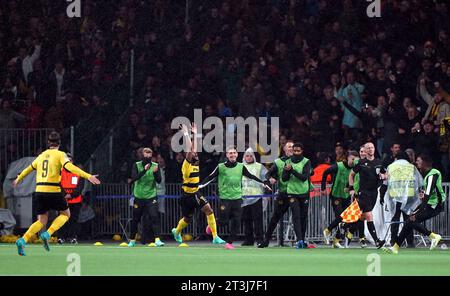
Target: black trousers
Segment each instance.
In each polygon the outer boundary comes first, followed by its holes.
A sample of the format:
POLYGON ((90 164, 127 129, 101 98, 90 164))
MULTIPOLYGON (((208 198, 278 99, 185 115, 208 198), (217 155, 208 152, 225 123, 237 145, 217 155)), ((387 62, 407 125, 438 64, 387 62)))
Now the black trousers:
POLYGON ((157 198, 145 199, 139 199, 135 198, 133 206, 133 218, 131 222, 131 234, 130 239, 135 239, 136 235, 138 231, 138 224, 142 221, 142 230, 141 241, 144 243, 148 242, 149 238, 151 241, 155 237, 159 237, 160 227, 160 219, 158 209, 158 202, 157 198))
POLYGON ((240 229, 240 224, 242 213, 242 199, 232 200, 220 199, 219 207, 220 211, 219 221, 218 224, 223 227, 229 226, 229 235, 226 242, 232 244, 236 239, 240 229))
MULTIPOLYGON (((330 194, 330 200, 335 217, 335 221, 332 222, 328 228, 331 230, 333 228, 337 226, 337 224, 341 222, 342 220, 340 216, 343 211, 348 207, 350 206, 351 202, 351 198, 342 198, 332 197, 330 194)), ((339 230, 336 233, 336 238, 338 239, 342 239, 342 234, 339 230)))
POLYGON ((432 232, 424 226, 423 222, 436 216, 442 211, 442 205, 437 205, 434 210, 430 205, 423 203, 420 207, 416 214, 411 215, 405 223, 403 228, 396 242, 400 247, 404 240, 409 233, 415 230, 421 233, 421 234, 429 236, 432 232))
POLYGON ((242 220, 244 225, 245 235, 245 242, 251 244, 255 242, 261 243, 263 238, 263 210, 262 199, 259 199, 256 203, 249 205, 243 206, 242 216, 242 220))
POLYGON ((265 235, 265 240, 270 240, 273 232, 277 224, 287 211, 290 207, 291 208, 293 224, 294 224, 294 231, 298 240, 304 240, 306 235, 307 223, 308 208, 309 202, 309 195, 299 196, 288 195, 285 193, 279 193, 275 202, 275 207, 274 212, 270 220, 269 225, 267 231, 265 235))
POLYGON ((82 203, 69 203, 70 215, 70 217, 67 223, 61 228, 62 232, 62 238, 67 239, 77 238, 79 233, 80 226, 78 222, 78 219, 82 203))
MULTIPOLYGON (((409 216, 405 213, 400 210, 402 204, 398 201, 396 204, 396 209, 391 221, 393 222, 399 222, 400 220, 400 216, 402 213, 403 217, 403 221, 406 222, 409 218, 409 216)), ((391 244, 395 243, 397 241, 399 228, 399 224, 395 223, 391 224, 391 244)), ((414 236, 413 231, 410 231, 410 232, 406 234, 406 239, 408 246, 413 246, 414 244, 414 236)))

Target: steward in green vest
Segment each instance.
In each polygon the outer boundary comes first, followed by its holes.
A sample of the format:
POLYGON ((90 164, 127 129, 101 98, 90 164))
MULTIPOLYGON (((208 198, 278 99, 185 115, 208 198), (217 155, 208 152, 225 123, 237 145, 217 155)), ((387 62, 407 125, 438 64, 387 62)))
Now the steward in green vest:
POLYGON ((294 224, 294 229, 298 240, 297 245, 298 248, 307 248, 307 245, 305 241, 308 217, 309 189, 311 170, 311 165, 310 160, 303 156, 303 144, 299 143, 294 143, 293 148, 293 154, 291 158, 287 160, 282 174, 282 180, 287 183, 287 192, 290 205, 291 203, 292 217, 294 224))
POLYGON ((153 152, 150 148, 142 148, 142 155, 143 157, 141 161, 135 163, 132 170, 132 178, 130 183, 133 185, 133 198, 132 202, 133 210, 133 219, 131 222, 131 233, 129 245, 132 248, 135 244, 135 239, 141 218, 147 219, 150 218, 149 223, 143 223, 146 221, 143 221, 142 241, 145 241, 149 234, 153 232, 155 239, 155 243, 158 247, 165 244, 159 240, 160 227, 159 214, 158 210, 157 189, 156 184, 161 182, 161 175, 159 169, 158 164, 151 161, 153 152), (146 225, 150 225, 152 229, 152 232, 146 227, 146 225))
MULTIPOLYGON (((329 196, 335 216, 335 220, 331 222, 327 228, 330 233, 342 220, 340 216, 343 211, 351 204, 351 200, 347 184, 348 184, 348 177, 352 168, 359 156, 356 151, 348 151, 346 159, 329 167, 323 174, 321 186, 322 194, 326 195, 326 182, 328 175, 332 174, 332 188, 329 196)), ((337 230, 335 239, 333 241, 333 247, 337 248, 341 248, 339 241, 342 239, 342 232, 337 230)))
POLYGON ((332 174, 332 188, 330 194, 330 198, 334 199, 338 198, 343 199, 347 199, 351 196, 348 191, 348 177, 350 173, 352 167, 355 165, 358 158, 358 152, 354 151, 349 152, 345 161, 338 162, 327 169, 323 174, 321 186, 321 190, 324 191, 326 190, 326 182, 328 175, 332 174))
POLYGON ((424 235, 428 236, 431 241, 430 251, 431 250, 435 249, 442 238, 441 235, 434 233, 426 228, 424 222, 436 216, 443 211, 446 198, 446 196, 442 186, 442 177, 440 172, 436 169, 432 167, 432 158, 427 155, 420 155, 417 159, 417 167, 424 176, 424 188, 418 197, 423 201, 417 210, 413 212, 409 219, 405 223, 393 247, 384 249, 384 251, 395 254, 397 254, 406 236, 410 231, 415 230, 424 235))
MULTIPOLYGON (((276 182, 278 186, 277 194, 274 206, 274 211, 269 223, 267 230, 264 236, 264 240, 262 243, 258 244, 258 248, 263 248, 268 247, 272 235, 277 225, 291 205, 289 202, 287 192, 287 182, 282 180, 282 174, 286 163, 290 158, 293 154, 293 147, 294 143, 291 141, 287 141, 283 147, 284 156, 276 159, 266 175, 266 177, 273 186, 276 182)), ((283 234, 284 224, 282 221, 279 225, 281 234, 280 239, 280 245, 283 245, 283 234)))
MULTIPOLYGON (((264 184, 262 180, 250 173, 244 165, 237 161, 238 152, 234 147, 229 147, 226 152, 227 162, 219 164, 211 174, 200 183, 199 188, 203 188, 216 178, 218 178, 218 186, 220 202, 220 224, 225 225, 230 224, 230 233, 225 248, 230 249, 234 248, 232 245, 233 241, 236 240, 240 227, 240 223, 242 212, 242 197, 243 193, 242 188, 242 182, 243 176, 264 184)), ((265 188, 271 190, 268 185, 264 185, 265 188)))

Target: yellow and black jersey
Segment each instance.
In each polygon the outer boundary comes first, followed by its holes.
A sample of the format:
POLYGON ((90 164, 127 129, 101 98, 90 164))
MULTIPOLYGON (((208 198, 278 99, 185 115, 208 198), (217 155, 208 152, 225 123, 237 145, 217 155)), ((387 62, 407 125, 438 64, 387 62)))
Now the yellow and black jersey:
POLYGON ((200 175, 199 166, 191 163, 186 159, 185 159, 182 166, 183 185, 182 186, 183 191, 187 193, 194 193, 198 191, 198 187, 200 180, 200 175))
POLYGON ((63 167, 68 171, 87 179, 91 177, 91 175, 78 168, 70 162, 65 152, 60 151, 56 149, 48 149, 41 153, 32 163, 32 164, 22 171, 18 177, 19 182, 35 169, 36 171, 36 192, 50 193, 53 192, 61 192, 60 182, 61 180, 61 171, 63 167))

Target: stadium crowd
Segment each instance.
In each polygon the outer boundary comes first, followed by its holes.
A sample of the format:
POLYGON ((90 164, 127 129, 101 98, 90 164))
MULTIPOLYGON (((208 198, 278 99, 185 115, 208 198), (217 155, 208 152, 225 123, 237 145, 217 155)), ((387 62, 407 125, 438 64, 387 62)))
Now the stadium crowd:
MULTIPOLYGON (((187 17, 184 5, 174 1, 124 1, 83 0, 81 18, 67 18, 65 1, 30 1, 8 0, 0 3, 0 128, 52 128, 60 132, 72 125, 78 126, 77 133, 83 137, 82 149, 89 155, 110 128, 115 126, 121 145, 116 152, 117 172, 116 181, 127 182, 139 147, 151 146, 156 160, 166 166, 166 183, 181 182, 182 154, 171 151, 170 142, 173 132, 169 124, 175 116, 192 117, 194 108, 203 109, 203 116, 281 117, 281 143, 287 139, 300 140, 305 146, 305 154, 317 165, 319 152, 334 155, 336 146, 357 150, 362 142, 374 141, 380 157, 390 153, 391 144, 400 143, 403 149, 412 148, 416 154, 425 152, 432 155, 445 180, 449 180, 450 130, 450 32, 449 5, 446 1, 398 0, 382 0, 381 18, 369 18, 366 13, 367 1, 298 0, 267 0, 191 1, 187 17), (126 109, 126 123, 117 121, 126 109), (134 77, 133 88, 130 92, 130 76, 134 77), (134 74, 131 63, 134 56, 134 74)), ((200 158, 202 178, 211 172, 224 155, 202 153, 200 158)), ((11 149, 5 143, 0 149, 11 149)))

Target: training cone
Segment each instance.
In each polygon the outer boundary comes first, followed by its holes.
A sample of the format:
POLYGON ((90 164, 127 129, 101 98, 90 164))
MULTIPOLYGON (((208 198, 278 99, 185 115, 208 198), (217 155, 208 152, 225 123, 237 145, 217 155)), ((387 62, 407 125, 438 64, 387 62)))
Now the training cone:
POLYGON ((119 244, 120 247, 126 247, 129 245, 125 242, 121 242, 123 243, 119 244))
POLYGON ((151 243, 147 245, 150 247, 156 247, 156 244, 155 243, 151 243))
POLYGON ((189 246, 185 243, 182 243, 178 246, 181 247, 187 247, 189 246))
POLYGON ((102 246, 104 245, 100 242, 96 242, 95 244, 94 242, 94 246, 102 246))

